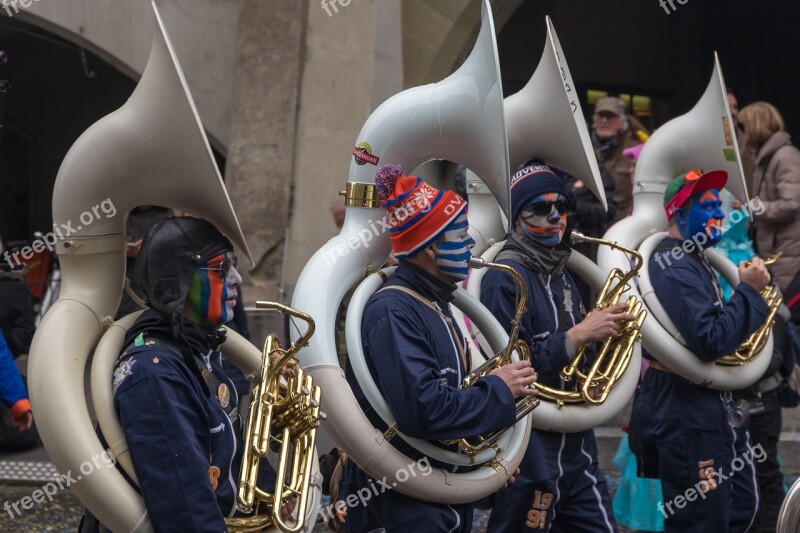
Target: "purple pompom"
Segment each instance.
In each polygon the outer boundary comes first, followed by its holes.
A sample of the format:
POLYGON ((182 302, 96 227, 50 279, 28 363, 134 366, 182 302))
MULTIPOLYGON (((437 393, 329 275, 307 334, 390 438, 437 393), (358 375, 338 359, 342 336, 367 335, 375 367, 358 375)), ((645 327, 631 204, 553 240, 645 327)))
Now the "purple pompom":
POLYGON ((397 179, 403 175, 403 169, 398 165, 388 164, 381 167, 376 174, 375 181, 377 192, 380 199, 388 199, 393 193, 397 179))

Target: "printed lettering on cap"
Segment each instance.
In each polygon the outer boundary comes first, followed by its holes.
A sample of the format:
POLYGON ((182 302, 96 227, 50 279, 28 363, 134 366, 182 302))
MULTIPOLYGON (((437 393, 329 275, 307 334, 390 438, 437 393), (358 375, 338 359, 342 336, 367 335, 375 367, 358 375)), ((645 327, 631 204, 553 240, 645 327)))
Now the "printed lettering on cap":
POLYGON ((524 178, 531 175, 542 172, 546 172, 548 173, 552 172, 548 166, 544 165, 530 165, 520 170, 512 176, 511 187, 515 186, 515 183, 524 178))

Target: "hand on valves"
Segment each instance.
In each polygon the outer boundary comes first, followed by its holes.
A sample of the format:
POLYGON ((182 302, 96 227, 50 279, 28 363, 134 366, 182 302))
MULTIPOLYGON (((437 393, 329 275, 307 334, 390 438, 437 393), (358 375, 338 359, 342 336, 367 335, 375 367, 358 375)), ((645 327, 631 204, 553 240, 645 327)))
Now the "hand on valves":
POLYGON ((567 331, 567 335, 576 348, 579 346, 589 342, 598 342, 619 334, 621 325, 620 322, 624 322, 631 321, 637 317, 623 312, 628 307, 628 303, 618 303, 603 309, 596 309, 592 311, 579 323, 567 331))
POLYGON ((499 377, 506 383, 515 399, 524 396, 538 396, 538 391, 531 386, 539 377, 529 361, 517 361, 505 365, 490 372, 490 375, 494 375, 499 377))
POLYGON ((765 261, 758 257, 754 257, 751 261, 741 261, 738 267, 738 272, 740 277, 740 281, 748 284, 753 287, 756 291, 760 292, 766 287, 770 280, 770 276, 766 268, 765 261))

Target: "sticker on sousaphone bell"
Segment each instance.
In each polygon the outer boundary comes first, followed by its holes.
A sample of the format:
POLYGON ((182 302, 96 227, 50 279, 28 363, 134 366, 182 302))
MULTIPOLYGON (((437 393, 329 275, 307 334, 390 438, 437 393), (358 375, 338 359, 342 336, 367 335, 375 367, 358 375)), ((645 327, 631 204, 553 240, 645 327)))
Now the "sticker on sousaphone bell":
POLYGON ((733 137, 730 123, 729 123, 727 115, 722 117, 723 125, 723 130, 725 141, 727 146, 733 146, 733 137))
POLYGON ((353 149, 353 155, 357 165, 362 166, 368 163, 377 166, 380 159, 380 157, 373 155, 371 146, 366 142, 361 142, 353 149))

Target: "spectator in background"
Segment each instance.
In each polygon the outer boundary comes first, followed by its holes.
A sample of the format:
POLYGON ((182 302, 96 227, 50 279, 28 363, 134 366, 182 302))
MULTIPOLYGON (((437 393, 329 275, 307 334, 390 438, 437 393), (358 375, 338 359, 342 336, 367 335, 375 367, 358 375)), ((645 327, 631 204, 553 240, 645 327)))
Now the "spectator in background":
MULTIPOLYGON (((133 209, 128 215, 126 231, 128 238, 126 245, 126 273, 128 277, 132 276, 134 263, 140 249, 143 237, 157 221, 173 214, 172 209, 156 206, 142 205, 133 209)), ((119 319, 131 313, 142 309, 128 296, 127 292, 123 292, 121 302, 115 319, 119 319)))
MULTIPOLYGON (((0 366, 0 384, 8 379, 13 381, 14 389, 17 393, 16 378, 11 377, 7 378, 5 374, 15 373, 19 375, 14 360, 27 354, 35 331, 33 306, 30 294, 20 279, 2 276, 0 280, 0 330, 5 338, 2 342, 3 347, 0 351, 0 358, 4 359, 8 353, 9 370, 4 370, 0 366)), ((39 443, 38 433, 32 424, 18 424, 19 406, 16 410, 12 407, 19 398, 14 398, 10 405, 3 402, 0 406, 0 449, 7 451, 16 451, 33 448, 39 443)), ((25 384, 24 379, 20 384, 24 394, 25 384)))
POLYGON ((755 102, 742 109, 739 115, 740 122, 747 136, 748 146, 755 150, 755 165, 751 195, 759 198, 764 206, 764 212, 753 218, 754 237, 753 241, 757 252, 765 259, 782 250, 784 255, 771 269, 774 278, 782 290, 786 290, 800 267, 800 152, 791 142, 790 136, 784 129, 783 119, 775 107, 765 102, 755 102))
MULTIPOLYGON (((790 339, 787 321, 789 317, 788 310, 781 306, 775 319, 772 331, 774 347, 770 364, 759 380, 748 388, 734 393, 736 398, 743 397, 748 403, 750 417, 748 423, 736 429, 738 442, 748 440, 741 429, 748 428, 751 442, 763 446, 765 458, 755 463, 759 494, 757 526, 754 530, 763 533, 774 532, 780 507, 784 496, 783 478, 778 457, 778 445, 782 424, 782 401, 780 395, 782 383, 791 374, 794 364, 790 348, 790 339)), ((755 252, 746 230, 748 215, 747 210, 742 210, 741 221, 735 224, 731 222, 716 248, 735 264, 753 258, 755 252)), ((728 190, 721 190, 720 195, 727 218, 734 219, 730 214, 741 205, 728 190)), ((729 301, 734 289, 718 274, 725 302, 729 301)))
POLYGON ((626 104, 622 99, 615 97, 605 97, 598 100, 595 106, 591 131, 591 139, 598 158, 598 162, 611 174, 614 184, 617 207, 617 213, 610 223, 612 224, 628 216, 632 209, 632 183, 633 177, 630 161, 623 154, 624 150, 642 143, 638 136, 640 132, 646 135, 643 127, 636 117, 625 114, 626 104))
POLYGON ((778 456, 778 446, 782 425, 782 414, 781 385, 792 372, 794 363, 790 350, 790 339, 787 325, 788 311, 781 310, 776 316, 771 333, 774 339, 774 348, 770 363, 760 380, 740 393, 748 403, 750 417, 748 422, 751 441, 763 447, 765 454, 765 460, 755 462, 760 500, 756 531, 763 533, 775 531, 780 508, 784 498, 784 478, 778 456))
POLYGON ((33 304, 30 294, 20 279, 0 279, 0 330, 4 332, 9 351, 15 359, 28 353, 35 331, 33 304))
POLYGON ((0 401, 4 407, 8 409, 7 414, 0 422, 0 451, 17 451, 31 447, 19 442, 17 436, 25 434, 32 426, 33 421, 30 404, 25 387, 1 331, 0 332, 0 401))
MULTIPOLYGON (((724 189, 719 192, 722 203, 722 207, 728 221, 722 238, 715 248, 721 252, 736 265, 743 261, 748 261, 756 255, 752 242, 748 236, 747 226, 751 216, 749 212, 741 207, 741 203, 729 190, 724 189), (732 215, 738 210, 740 215, 732 215), (740 219, 736 224, 733 219, 740 219)), ((733 288, 719 273, 717 276, 720 282, 720 286, 723 292, 723 296, 726 300, 730 298, 733 288)))
MULTIPOLYGON (((748 146, 747 137, 739 122, 738 112, 739 113, 738 101, 732 90, 733 89, 727 88, 727 97, 734 125, 741 157, 742 165, 744 172, 748 192, 752 192, 752 178, 755 165, 755 160, 752 148, 748 146)), ((733 207, 737 209, 742 206, 736 202, 733 207)))
MULTIPOLYGON (((589 237, 602 237, 609 223, 616 216, 617 208, 613 178, 604 166, 600 166, 600 173, 609 210, 605 209, 600 201, 589 188, 584 181, 554 167, 550 167, 563 180, 565 188, 572 200, 570 211, 567 218, 569 225, 568 232, 574 229, 589 237)), ((583 301, 587 306, 591 305, 595 300, 594 292, 586 282, 580 277, 574 277, 583 301)), ((598 245, 591 243, 581 243, 571 246, 574 250, 586 256, 596 263, 598 245)))

